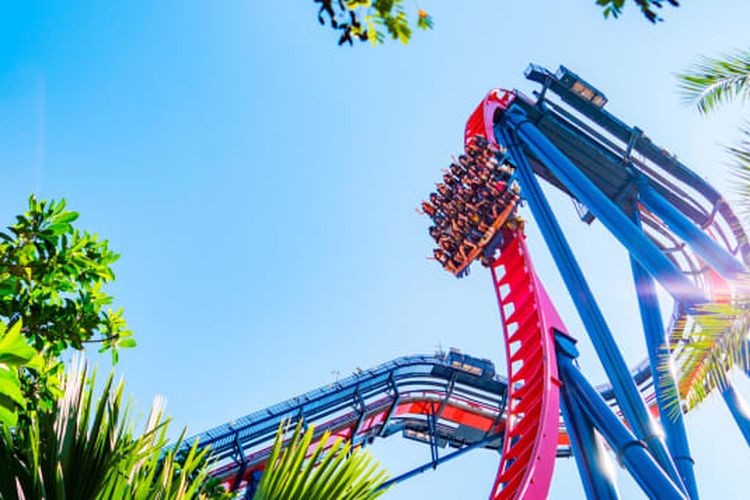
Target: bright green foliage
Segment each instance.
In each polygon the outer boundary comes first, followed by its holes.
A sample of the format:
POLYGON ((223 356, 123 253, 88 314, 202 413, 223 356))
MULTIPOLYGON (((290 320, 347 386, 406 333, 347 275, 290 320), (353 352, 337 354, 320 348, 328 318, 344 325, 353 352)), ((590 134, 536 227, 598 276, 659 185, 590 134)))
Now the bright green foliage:
POLYGON ((373 12, 367 16, 364 20, 372 19, 377 27, 373 30, 377 36, 373 39, 379 42, 383 40, 384 32, 381 28, 385 28, 385 32, 393 39, 406 44, 411 37, 411 32, 402 0, 375 0, 372 4, 373 12))
MULTIPOLYGON (((736 293, 731 303, 708 304, 702 314, 693 317, 694 325, 678 325, 677 331, 690 329, 689 342, 677 344, 682 346, 679 391, 689 409, 704 401, 713 388, 725 386, 727 373, 735 365, 750 370, 750 355, 746 341, 750 327, 750 278, 744 277, 733 284, 736 293)), ((739 51, 725 57, 703 58, 692 68, 678 76, 678 84, 684 99, 704 114, 714 111, 721 105, 737 100, 744 101, 750 94, 750 51, 739 51)), ((743 138, 738 145, 727 149, 734 159, 735 190, 746 217, 750 214, 750 129, 742 130, 743 138)), ((678 398, 672 398, 675 406, 678 398)))
POLYGON ((432 18, 425 10, 419 9, 418 13, 417 26, 418 28, 426 30, 428 29, 432 29, 434 24, 432 18))
POLYGON ((22 323, 21 333, 42 356, 43 362, 34 366, 26 366, 21 372, 21 389, 32 410, 39 406, 49 410, 58 396, 55 390, 63 366, 56 361, 67 348, 82 349, 86 343, 98 343, 101 351, 109 350, 116 362, 119 348, 133 347, 135 342, 126 326, 121 310, 114 311, 108 307, 112 302, 112 297, 103 291, 104 285, 115 278, 111 266, 120 256, 110 250, 107 241, 98 239, 97 235, 76 229, 73 225, 79 214, 66 210, 65 201, 38 201, 31 195, 28 204, 28 210, 16 217, 16 222, 4 232, 0 232, 0 318, 10 322, 20 319, 22 323))
POLYGON ((0 499, 109 499, 113 498, 162 499, 206 498, 200 488, 207 475, 206 449, 198 453, 196 445, 179 461, 175 457, 181 441, 171 450, 162 455, 162 449, 166 442, 167 421, 163 419, 162 406, 157 400, 152 408, 144 432, 139 435, 134 433, 129 404, 123 407, 123 383, 115 385, 111 374, 99 396, 95 398, 94 377, 89 378, 87 368, 76 362, 64 382, 64 395, 50 411, 37 411, 31 415, 30 424, 21 430, 0 426, 0 499))
MULTIPOLYGON (((687 410, 692 409, 704 401, 713 389, 725 387, 727 374, 733 367, 737 366, 744 370, 750 370, 750 354, 748 350, 747 336, 750 329, 750 319, 748 315, 749 301, 741 296, 730 303, 713 303, 702 306, 698 313, 686 318, 677 326, 676 331, 681 333, 675 338, 671 339, 674 345, 681 345, 679 391, 687 410), (690 331, 689 342, 683 343, 685 331, 690 331)), ((668 400, 673 412, 678 412, 680 398, 674 393, 669 393, 668 400)), ((750 285, 750 281, 744 279, 744 285, 750 285)), ((672 367, 659 367, 663 371, 672 367)), ((738 283, 738 289, 745 288, 738 283)))
POLYGON ((178 452, 181 441, 165 452, 167 425, 160 404, 155 404, 143 433, 135 433, 128 405, 123 406, 123 383, 115 385, 110 374, 99 397, 95 397, 94 377, 88 378, 87 369, 75 363, 67 378, 62 377, 61 354, 68 348, 81 349, 88 343, 98 343, 101 351, 110 350, 116 362, 118 348, 134 347, 135 343, 126 327, 122 312, 109 309, 112 298, 102 291, 104 285, 115 278, 110 266, 118 258, 105 241, 72 227, 79 214, 65 210, 65 202, 37 201, 32 195, 27 212, 16 217, 16 223, 0 236, 0 318, 12 319, 13 325, 9 330, 0 320, 0 498, 53 499, 133 498, 140 499, 225 498, 224 489, 206 477, 210 466, 207 449, 199 452, 196 447, 178 452))
MULTIPOLYGON (((412 23, 404 5, 404 0, 313 0, 320 5, 318 20, 321 25, 328 24, 340 34, 338 45, 348 43, 351 47, 355 40, 368 41, 375 45, 384 42, 387 37, 405 44, 411 40, 413 26, 423 30, 432 29, 434 24, 431 16, 421 8, 417 8, 416 22, 412 23)), ((653 23, 663 20, 656 13, 667 3, 676 7, 680 3, 676 0, 632 0, 648 20, 653 23)), ((601 7, 605 18, 618 18, 622 13, 627 0, 596 0, 596 4, 601 7)))
POLYGON ((110 266, 120 257, 109 249, 107 240, 98 240, 97 235, 79 231, 71 224, 79 217, 76 212, 66 211, 65 201, 38 201, 31 195, 28 210, 17 217, 16 223, 0 234, 0 317, 10 318, 18 314, 23 320, 23 334, 30 339, 36 349, 52 356, 57 356, 69 347, 81 350, 86 342, 100 342, 104 350, 111 349, 115 357, 118 347, 129 347, 134 345, 120 311, 113 311, 105 307, 111 304, 113 298, 101 290, 104 285, 115 278, 110 266))
POLYGON ((18 369, 25 367, 41 368, 42 361, 36 350, 32 348, 21 334, 21 321, 17 321, 9 328, 2 322, 0 322, 0 425, 13 426, 17 423, 19 410, 26 410, 26 398, 22 392, 18 369))
POLYGON ((685 101, 691 104, 695 104, 701 113, 707 113, 714 110, 721 105, 737 99, 744 101, 750 94, 750 51, 739 51, 734 54, 721 57, 703 57, 694 66, 684 73, 678 75, 678 85, 685 101))
POLYGON ((743 215, 746 221, 750 220, 750 128, 746 127, 741 130, 742 138, 738 144, 727 149, 733 159, 733 174, 736 182, 732 186, 738 197, 739 204, 743 215))
MULTIPOLYGON (((327 19, 329 25, 340 33, 339 45, 346 43, 352 45, 355 39, 361 41, 369 41, 374 45, 384 42, 386 38, 399 41, 404 44, 408 43, 412 36, 412 23, 404 5, 404 0, 349 0, 342 2, 335 0, 316 0, 321 5, 318 15, 318 19, 321 24, 325 24, 327 19)), ((427 30, 433 27, 432 18, 423 9, 418 9, 416 21, 413 25, 418 29, 427 30)))
POLYGON ((316 447, 311 448, 314 436, 314 427, 309 427, 303 436, 301 422, 296 428, 292 437, 284 448, 284 422, 279 428, 271 455, 253 500, 352 500, 377 498, 387 490, 377 490, 387 479, 386 472, 379 469, 378 463, 372 463, 372 458, 370 454, 360 449, 352 450, 349 443, 338 438, 328 449, 329 441, 331 437, 328 432, 321 436, 316 447))
MULTIPOLYGON (((658 9, 662 8, 665 2, 675 7, 679 6, 678 0, 633 0, 636 5, 640 8, 641 12, 650 22, 654 23, 662 20, 657 13, 658 9)), ((597 5, 602 6, 605 19, 609 17, 618 18, 622 13, 626 0, 596 0, 597 5)))

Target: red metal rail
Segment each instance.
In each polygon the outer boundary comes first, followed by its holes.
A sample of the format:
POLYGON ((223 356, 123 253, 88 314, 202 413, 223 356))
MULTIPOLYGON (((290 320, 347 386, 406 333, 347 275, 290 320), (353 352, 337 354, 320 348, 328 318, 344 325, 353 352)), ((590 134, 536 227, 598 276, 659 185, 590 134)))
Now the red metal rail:
POLYGON ((499 301, 505 340, 506 358, 508 362, 508 387, 509 391, 503 452, 492 494, 494 499, 546 499, 552 475, 558 442, 559 418, 559 387, 553 337, 553 329, 565 332, 565 328, 534 271, 529 257, 522 230, 513 231, 506 231, 502 254, 491 266, 494 287, 499 301))
MULTIPOLYGON (((458 425, 463 425, 490 434, 502 432, 506 422, 498 414, 498 409, 469 400, 448 395, 443 391, 421 391, 403 395, 392 416, 422 416, 433 415, 442 407, 441 418, 458 425)), ((392 402, 392 398, 386 397, 372 403, 367 408, 368 417, 357 427, 357 416, 354 411, 329 421, 316 424, 316 435, 313 441, 313 447, 326 431, 332 434, 327 446, 332 446, 335 439, 351 440, 355 427, 359 436, 366 435, 384 424, 392 402)), ((242 470, 237 463, 230 463, 212 470, 211 475, 219 479, 230 488, 242 488, 254 471, 264 469, 266 461, 270 454, 271 445, 244 457, 246 467, 242 470)))

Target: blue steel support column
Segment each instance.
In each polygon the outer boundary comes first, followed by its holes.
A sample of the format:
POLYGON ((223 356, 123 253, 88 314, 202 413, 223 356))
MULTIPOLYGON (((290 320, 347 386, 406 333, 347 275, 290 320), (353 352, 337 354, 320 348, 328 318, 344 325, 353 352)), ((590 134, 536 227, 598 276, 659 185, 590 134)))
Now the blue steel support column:
MULTIPOLYGON (((500 434, 493 434, 472 444, 459 449, 457 451, 450 453, 438 458, 437 465, 447 462, 476 449, 483 447, 500 438, 504 435, 500 434)), ((390 479, 382 484, 378 489, 378 491, 388 488, 395 483, 399 483, 433 468, 433 463, 430 462, 398 476, 390 479)))
POLYGON ((669 353, 665 337, 665 332, 658 301, 654 280, 638 262, 631 257, 631 263, 647 347, 661 423, 666 435, 667 445, 690 499, 699 499, 693 468, 694 462, 691 456, 682 414, 678 407, 676 415, 670 415, 671 411, 667 406, 668 393, 677 394, 676 383, 670 371, 664 371, 663 367, 670 363, 669 353))
MULTIPOLYGON (((561 410, 573 453, 587 498, 607 500, 619 498, 614 479, 614 467, 602 445, 601 440, 595 431, 593 425, 575 399, 567 390, 567 387, 563 384, 560 389, 561 410)), ((566 356, 570 358, 578 357, 578 352, 572 342, 557 342, 557 357, 566 356)), ((558 364, 563 363, 558 358, 558 364)))
POLYGON ((234 439, 234 444, 236 448, 236 452, 240 459, 240 465, 239 470, 236 475, 230 486, 230 491, 233 492, 237 490, 246 470, 247 463, 244 451, 242 446, 239 440, 239 434, 235 432, 234 439))
POLYGON ((660 467, 646 449, 645 445, 634 436, 628 429, 612 412, 607 404, 573 364, 573 359, 566 356, 558 356, 561 379, 566 389, 576 400, 594 424, 597 429, 606 439, 620 460, 643 490, 650 498, 669 499, 687 499, 680 489, 660 467))
POLYGON ((378 433, 378 436, 383 437, 397 408, 400 403, 401 395, 395 382, 393 371, 391 371, 389 375, 388 382, 391 387, 393 391, 393 400, 390 406, 387 414, 384 420, 381 428, 378 433))
POLYGON ((750 408, 741 397, 728 379, 727 378, 725 387, 721 391, 726 404, 735 420, 749 446, 750 446, 750 408))
POLYGON ((721 247, 712 239, 650 186, 645 182, 640 182, 639 187, 640 199, 647 208, 654 213, 683 240, 695 250, 698 255, 724 277, 728 279, 735 279, 744 270, 742 264, 727 251, 721 247))
POLYGON ((528 120, 524 112, 512 107, 503 117, 501 121, 507 123, 523 142, 550 170, 605 226, 620 242, 664 287, 674 298, 688 306, 707 301, 704 294, 682 273, 676 265, 667 258, 653 242, 646 237, 620 209, 616 204, 600 191, 594 183, 584 174, 563 154, 528 120))
MULTIPOLYGON (((680 477, 663 441, 655 434, 656 424, 651 417, 645 404, 630 374, 624 359, 562 231, 524 153, 512 129, 505 130, 501 121, 495 129, 500 143, 507 146, 516 165, 516 170, 523 194, 529 205, 576 307, 594 347, 611 382, 618 403, 627 421, 637 436, 648 444, 649 449, 658 462, 677 484, 681 485, 680 477)), ((627 221, 632 227, 632 221, 627 221)))

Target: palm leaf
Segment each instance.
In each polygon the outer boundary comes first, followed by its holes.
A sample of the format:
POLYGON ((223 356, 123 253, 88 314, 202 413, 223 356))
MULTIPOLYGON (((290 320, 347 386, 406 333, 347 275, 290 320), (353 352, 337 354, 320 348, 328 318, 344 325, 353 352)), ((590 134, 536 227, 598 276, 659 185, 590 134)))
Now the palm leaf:
POLYGON ((731 165, 733 181, 732 190, 737 195, 741 213, 746 221, 750 218, 750 124, 746 124, 740 131, 743 136, 737 145, 726 148, 732 159, 731 165))
POLYGON ((352 450, 350 443, 337 439, 331 444, 329 432, 316 437, 313 425, 303 433, 301 421, 296 427, 291 438, 284 444, 284 429, 286 422, 281 423, 270 456, 254 497, 255 500, 292 500, 302 498, 309 500, 350 500, 373 499, 383 494, 386 490, 380 488, 388 477, 368 452, 358 449, 352 450))
MULTIPOLYGON (((687 411, 702 403, 714 389, 725 387, 727 372, 736 366, 750 371, 747 336, 750 326, 748 314, 750 310, 750 296, 740 293, 730 302, 711 303, 701 306, 697 314, 683 317, 678 324, 670 340, 673 350, 680 349, 677 359, 672 358, 668 365, 661 366, 660 371, 679 372, 678 393, 673 390, 667 394, 667 405, 672 415, 680 411, 680 399, 684 402, 687 411), (678 363, 678 370, 673 365, 674 361, 678 363)), ((737 290, 748 290, 749 278, 743 278, 738 284, 737 290)))
POLYGON ((74 361, 64 383, 64 395, 53 409, 30 414, 29 427, 11 432, 0 425, 0 498, 16 499, 27 498, 44 498, 50 500, 78 498, 95 499, 128 498, 132 500, 206 498, 201 489, 209 471, 208 448, 198 451, 197 442, 182 457, 178 455, 182 438, 169 451, 161 453, 168 441, 166 436, 168 421, 164 418, 162 401, 158 398, 152 407, 145 429, 140 434, 135 432, 129 404, 123 405, 124 383, 115 384, 113 375, 109 376, 98 396, 95 390, 95 376, 88 373, 88 367, 80 360, 74 361))
POLYGON ((750 51, 739 51, 735 53, 719 57, 703 57, 694 66, 683 73, 677 75, 679 88, 685 101, 690 104, 696 105, 699 111, 704 114, 713 111, 720 105, 736 99, 745 100, 750 93, 750 51))

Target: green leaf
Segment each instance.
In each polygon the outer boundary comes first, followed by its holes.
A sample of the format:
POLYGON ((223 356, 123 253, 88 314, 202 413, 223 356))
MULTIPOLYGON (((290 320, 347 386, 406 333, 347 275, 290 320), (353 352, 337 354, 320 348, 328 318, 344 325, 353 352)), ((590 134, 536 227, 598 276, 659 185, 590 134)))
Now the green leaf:
POLYGON ((750 94, 750 51, 740 51, 736 53, 719 57, 703 57, 694 66, 683 73, 677 75, 679 89, 685 102, 696 106, 701 113, 705 114, 715 110, 720 106, 736 100, 744 102, 750 94))
POLYGON ((31 361, 37 355, 37 351, 30 346, 21 334, 21 321, 16 321, 16 323, 8 330, 4 334, 0 333, 0 363, 17 366, 23 365, 31 361))
POLYGON ((6 397, 18 406, 25 407, 25 400, 20 387, 20 383, 16 369, 10 369, 0 366, 0 394, 6 397))
POLYGON ((58 236, 63 234, 72 232, 72 225, 65 223, 55 223, 47 227, 47 231, 51 232, 54 235, 58 236))
POLYGON ((14 406, 6 402, 0 393, 0 423, 10 428, 16 425, 18 419, 18 415, 16 410, 14 406))
POLYGON ((136 342, 134 339, 130 338, 126 338, 117 342, 118 347, 125 348, 132 348, 136 346, 136 342))
POLYGON ((381 485, 387 480, 387 476, 372 459, 370 454, 360 449, 352 451, 348 443, 344 444, 340 439, 330 445, 330 434, 326 433, 316 437, 313 425, 302 435, 302 422, 298 423, 291 439, 284 445, 284 432, 285 422, 281 422, 270 457, 254 498, 256 500, 273 500, 283 498, 301 498, 313 500, 321 500, 333 498, 345 500, 373 499, 383 494, 386 490, 380 490, 381 485), (314 440, 317 442, 312 453, 308 453, 314 440))
POLYGON ((59 224, 64 223, 69 223, 74 221, 78 219, 79 215, 78 212, 68 211, 60 214, 53 218, 54 222, 59 224))

